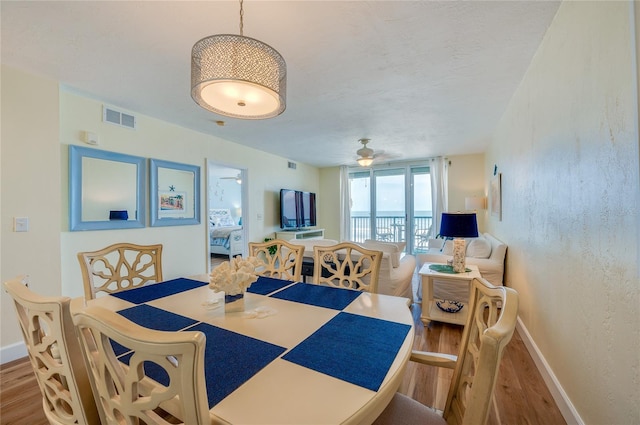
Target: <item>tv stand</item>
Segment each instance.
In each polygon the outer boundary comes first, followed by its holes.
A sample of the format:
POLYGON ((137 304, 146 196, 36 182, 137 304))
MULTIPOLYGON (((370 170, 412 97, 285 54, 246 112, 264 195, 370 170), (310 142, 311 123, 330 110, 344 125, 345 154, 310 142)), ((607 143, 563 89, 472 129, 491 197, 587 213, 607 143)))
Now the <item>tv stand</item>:
POLYGON ((324 229, 308 229, 306 230, 292 230, 276 232, 276 238, 284 240, 291 240, 298 239, 296 240, 305 239, 324 239, 324 229))

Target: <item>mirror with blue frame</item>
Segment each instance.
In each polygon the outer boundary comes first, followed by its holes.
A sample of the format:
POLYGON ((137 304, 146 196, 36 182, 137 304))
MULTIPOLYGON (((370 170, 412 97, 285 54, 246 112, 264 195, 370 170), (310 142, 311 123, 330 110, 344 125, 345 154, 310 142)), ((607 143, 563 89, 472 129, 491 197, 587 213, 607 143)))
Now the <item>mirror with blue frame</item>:
POLYGON ((146 159, 141 157, 89 148, 69 144, 69 225, 71 231, 120 229, 145 227, 146 167, 146 159))

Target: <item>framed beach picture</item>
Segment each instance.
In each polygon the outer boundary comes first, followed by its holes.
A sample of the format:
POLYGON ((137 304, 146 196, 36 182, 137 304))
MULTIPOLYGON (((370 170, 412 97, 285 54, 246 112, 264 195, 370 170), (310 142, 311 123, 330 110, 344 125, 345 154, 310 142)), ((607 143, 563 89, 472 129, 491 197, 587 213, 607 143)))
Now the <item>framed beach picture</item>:
POLYGON ((198 166, 154 159, 150 159, 150 166, 150 202, 151 210, 150 219, 152 227, 161 226, 192 225, 200 223, 200 167, 198 166))
POLYGON ((180 191, 158 191, 159 199, 159 210, 163 213, 184 213, 186 210, 185 206, 186 204, 186 199, 187 195, 186 192, 180 191))
POLYGON ((501 189, 501 173, 499 173, 491 179, 490 186, 490 205, 491 215, 497 217, 501 222, 502 214, 501 189))

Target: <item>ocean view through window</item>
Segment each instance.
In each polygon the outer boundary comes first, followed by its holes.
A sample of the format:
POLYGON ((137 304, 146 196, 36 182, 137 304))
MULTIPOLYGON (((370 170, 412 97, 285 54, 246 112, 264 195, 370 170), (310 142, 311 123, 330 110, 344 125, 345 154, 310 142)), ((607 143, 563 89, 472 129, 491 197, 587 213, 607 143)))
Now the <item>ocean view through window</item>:
POLYGON ((407 165, 405 166, 392 166, 381 168, 375 167, 368 170, 358 170, 350 173, 351 214, 351 232, 350 239, 357 242, 362 242, 367 239, 398 242, 407 242, 406 253, 419 252, 426 249, 429 231, 432 223, 430 174, 428 166, 407 165))

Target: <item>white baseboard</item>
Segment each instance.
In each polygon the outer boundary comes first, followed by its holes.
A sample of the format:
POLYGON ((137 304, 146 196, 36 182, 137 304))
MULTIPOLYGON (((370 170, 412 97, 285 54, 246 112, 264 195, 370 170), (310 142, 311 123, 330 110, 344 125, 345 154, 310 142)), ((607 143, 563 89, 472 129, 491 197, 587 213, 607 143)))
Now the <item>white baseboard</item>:
POLYGON ((23 342, 19 342, 0 348, 0 364, 2 364, 24 357, 28 355, 25 343, 23 342))
POLYGON ((545 383, 549 389, 554 400, 568 425, 585 425, 579 414, 571 402, 566 393, 560 384, 552 370, 530 335, 519 316, 516 327, 522 339, 524 344, 532 358, 545 383))

